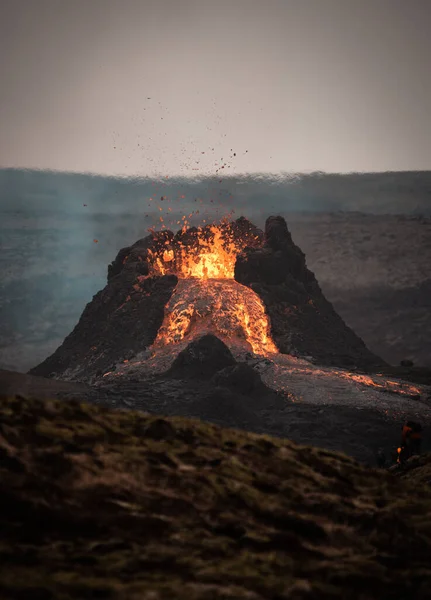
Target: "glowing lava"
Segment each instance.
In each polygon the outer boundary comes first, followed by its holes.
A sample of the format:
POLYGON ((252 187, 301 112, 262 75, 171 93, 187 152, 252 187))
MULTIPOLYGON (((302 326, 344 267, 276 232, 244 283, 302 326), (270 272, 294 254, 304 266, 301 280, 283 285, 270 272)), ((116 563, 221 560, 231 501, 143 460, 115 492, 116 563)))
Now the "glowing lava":
POLYGON ((161 251, 149 251, 150 273, 154 275, 163 275, 174 273, 181 278, 218 279, 233 279, 236 258, 239 252, 250 242, 256 242, 257 237, 250 235, 241 238, 235 235, 232 228, 226 224, 222 226, 212 225, 204 229, 197 230, 190 243, 186 244, 179 241, 174 244, 168 240, 165 244, 165 248, 161 251))
POLYGON ((221 339, 229 346, 240 346, 256 354, 276 353, 277 349, 270 336, 270 325, 263 303, 254 291, 233 280, 204 280, 196 278, 193 279, 180 279, 172 296, 165 308, 165 317, 154 344, 155 348, 182 341, 186 337, 191 340, 205 333, 212 333, 221 339))
POLYGON ((165 308, 165 317, 153 346, 155 349, 160 347, 178 343, 186 339, 191 340, 205 333, 214 333, 230 347, 240 347, 256 354, 276 353, 277 349, 270 335, 270 323, 261 299, 253 290, 236 282, 234 278, 235 261, 238 255, 246 246, 259 244, 259 237, 250 231, 238 232, 232 224, 225 221, 220 224, 192 230, 184 229, 173 238, 166 238, 161 247, 149 251, 149 271, 152 276, 175 274, 179 281, 170 300, 165 308))

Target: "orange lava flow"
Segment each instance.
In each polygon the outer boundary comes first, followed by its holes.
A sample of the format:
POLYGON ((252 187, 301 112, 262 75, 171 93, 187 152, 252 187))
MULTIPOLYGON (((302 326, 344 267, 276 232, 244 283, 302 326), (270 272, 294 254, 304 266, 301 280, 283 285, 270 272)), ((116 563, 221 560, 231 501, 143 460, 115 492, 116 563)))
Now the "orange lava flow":
POLYGON ((236 257, 245 245, 245 242, 235 238, 230 228, 213 225, 207 228, 207 236, 205 236, 202 229, 198 230, 194 244, 186 246, 180 242, 173 246, 168 241, 163 251, 149 251, 150 272, 153 275, 164 275, 173 273, 182 278, 217 279, 233 279, 236 257))
POLYGON ((174 239, 169 238, 159 247, 149 251, 149 275, 155 276, 175 274, 179 280, 171 298, 165 308, 164 320, 153 345, 156 348, 185 341, 191 341, 197 337, 206 333, 212 333, 224 341, 230 348, 239 347, 260 355, 279 352, 270 336, 270 324, 263 302, 253 290, 235 281, 234 276, 235 265, 238 254, 248 245, 256 243, 259 238, 251 233, 236 234, 231 224, 223 220, 220 225, 212 225, 192 230, 183 229, 174 239))
POLYGON ((206 333, 212 333, 224 341, 229 347, 240 346, 256 354, 265 355, 278 352, 270 334, 270 324, 262 301, 254 291, 233 280, 224 280, 216 279, 206 280, 196 278, 192 279, 180 279, 172 296, 165 308, 165 317, 154 344, 154 348, 177 343, 186 338, 190 341, 206 333))
POLYGON ((392 391, 402 395, 406 395, 410 396, 415 395, 420 395, 420 390, 416 387, 410 384, 403 382, 392 381, 387 379, 381 379, 381 384, 369 376, 349 373, 340 373, 342 376, 362 384, 379 389, 387 391, 392 391))
MULTIPOLYGON (((404 381, 392 381, 380 375, 371 376, 367 375, 354 373, 347 371, 333 370, 335 369, 326 370, 315 368, 313 370, 313 375, 317 375, 325 377, 331 377, 335 376, 352 381, 356 383, 367 387, 376 389, 378 391, 391 392, 401 396, 405 396, 413 398, 417 397, 421 395, 421 390, 417 387, 404 381)), ((301 369, 301 367, 295 367, 296 372, 308 372, 308 369, 301 369)))

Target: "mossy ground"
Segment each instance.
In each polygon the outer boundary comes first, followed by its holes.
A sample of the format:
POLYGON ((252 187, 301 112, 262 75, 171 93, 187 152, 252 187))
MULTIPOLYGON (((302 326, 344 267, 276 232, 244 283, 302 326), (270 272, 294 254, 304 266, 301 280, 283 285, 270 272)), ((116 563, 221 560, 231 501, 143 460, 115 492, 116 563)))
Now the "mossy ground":
POLYGON ((409 483, 383 471, 367 469, 343 455, 182 418, 162 418, 131 411, 115 411, 76 402, 44 401, 9 398, 0 404, 0 597, 39 600, 99 599, 156 600, 160 598, 199 599, 367 599, 430 598, 431 577, 431 489, 422 482, 409 483))

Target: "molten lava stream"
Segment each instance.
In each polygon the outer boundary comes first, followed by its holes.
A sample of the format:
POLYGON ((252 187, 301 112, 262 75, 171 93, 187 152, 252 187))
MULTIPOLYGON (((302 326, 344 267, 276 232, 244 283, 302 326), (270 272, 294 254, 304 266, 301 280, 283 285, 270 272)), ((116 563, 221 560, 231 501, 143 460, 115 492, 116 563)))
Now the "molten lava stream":
POLYGON ((173 247, 167 242, 164 251, 150 251, 151 273, 157 275, 164 275, 168 273, 174 273, 182 278, 219 279, 233 279, 236 257, 246 244, 245 240, 236 239, 232 231, 228 228, 223 229, 219 226, 210 226, 206 234, 200 229, 192 245, 185 245, 179 242, 173 247), (210 238, 205 237, 210 234, 210 238))
POLYGON ((232 349, 243 349, 261 355, 278 352, 271 338, 269 321, 263 303, 255 292, 232 279, 208 279, 191 278, 180 279, 172 296, 165 308, 165 317, 154 344, 155 348, 177 343, 185 339, 191 340, 205 333, 212 333, 220 338, 232 349))
POLYGON ((279 352, 270 336, 270 324, 262 301, 253 290, 235 281, 234 276, 235 263, 238 253, 250 242, 250 238, 240 239, 225 223, 225 227, 213 225, 204 231, 199 230, 191 246, 180 243, 173 245, 168 241, 162 250, 150 252, 150 272, 155 275, 176 274, 179 280, 172 296, 165 308, 165 317, 153 346, 154 350, 184 341, 190 341, 205 333, 212 333, 220 338, 233 350, 250 351, 256 354, 265 355, 279 352))

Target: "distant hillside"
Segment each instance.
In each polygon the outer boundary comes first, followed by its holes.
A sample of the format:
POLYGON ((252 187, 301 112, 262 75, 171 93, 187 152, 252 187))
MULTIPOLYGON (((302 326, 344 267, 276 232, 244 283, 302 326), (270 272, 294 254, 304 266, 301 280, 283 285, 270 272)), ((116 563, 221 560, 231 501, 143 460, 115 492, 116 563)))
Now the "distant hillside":
POLYGON ((153 178, 120 178, 83 174, 13 169, 0 169, 0 210, 51 210, 73 214, 81 214, 84 203, 88 212, 102 212, 112 214, 138 211, 142 213, 148 212, 148 199, 159 200, 162 195, 179 206, 196 209, 195 199, 201 200, 208 209, 215 210, 214 206, 229 209, 248 209, 251 213, 244 215, 250 218, 261 211, 302 211, 321 212, 356 211, 377 214, 417 214, 431 215, 431 172, 404 172, 333 174, 318 173, 285 175, 277 178, 258 174, 247 176, 224 176, 193 180, 182 178, 157 180, 153 178))
POLYGON ((308 266, 316 275, 325 295, 333 304, 336 310, 353 330, 363 339, 371 350, 392 364, 398 364, 402 359, 409 358, 419 365, 431 366, 431 277, 430 273, 431 255, 431 218, 397 215, 370 215, 354 213, 332 214, 291 214, 286 216, 294 240, 305 252, 308 266))

